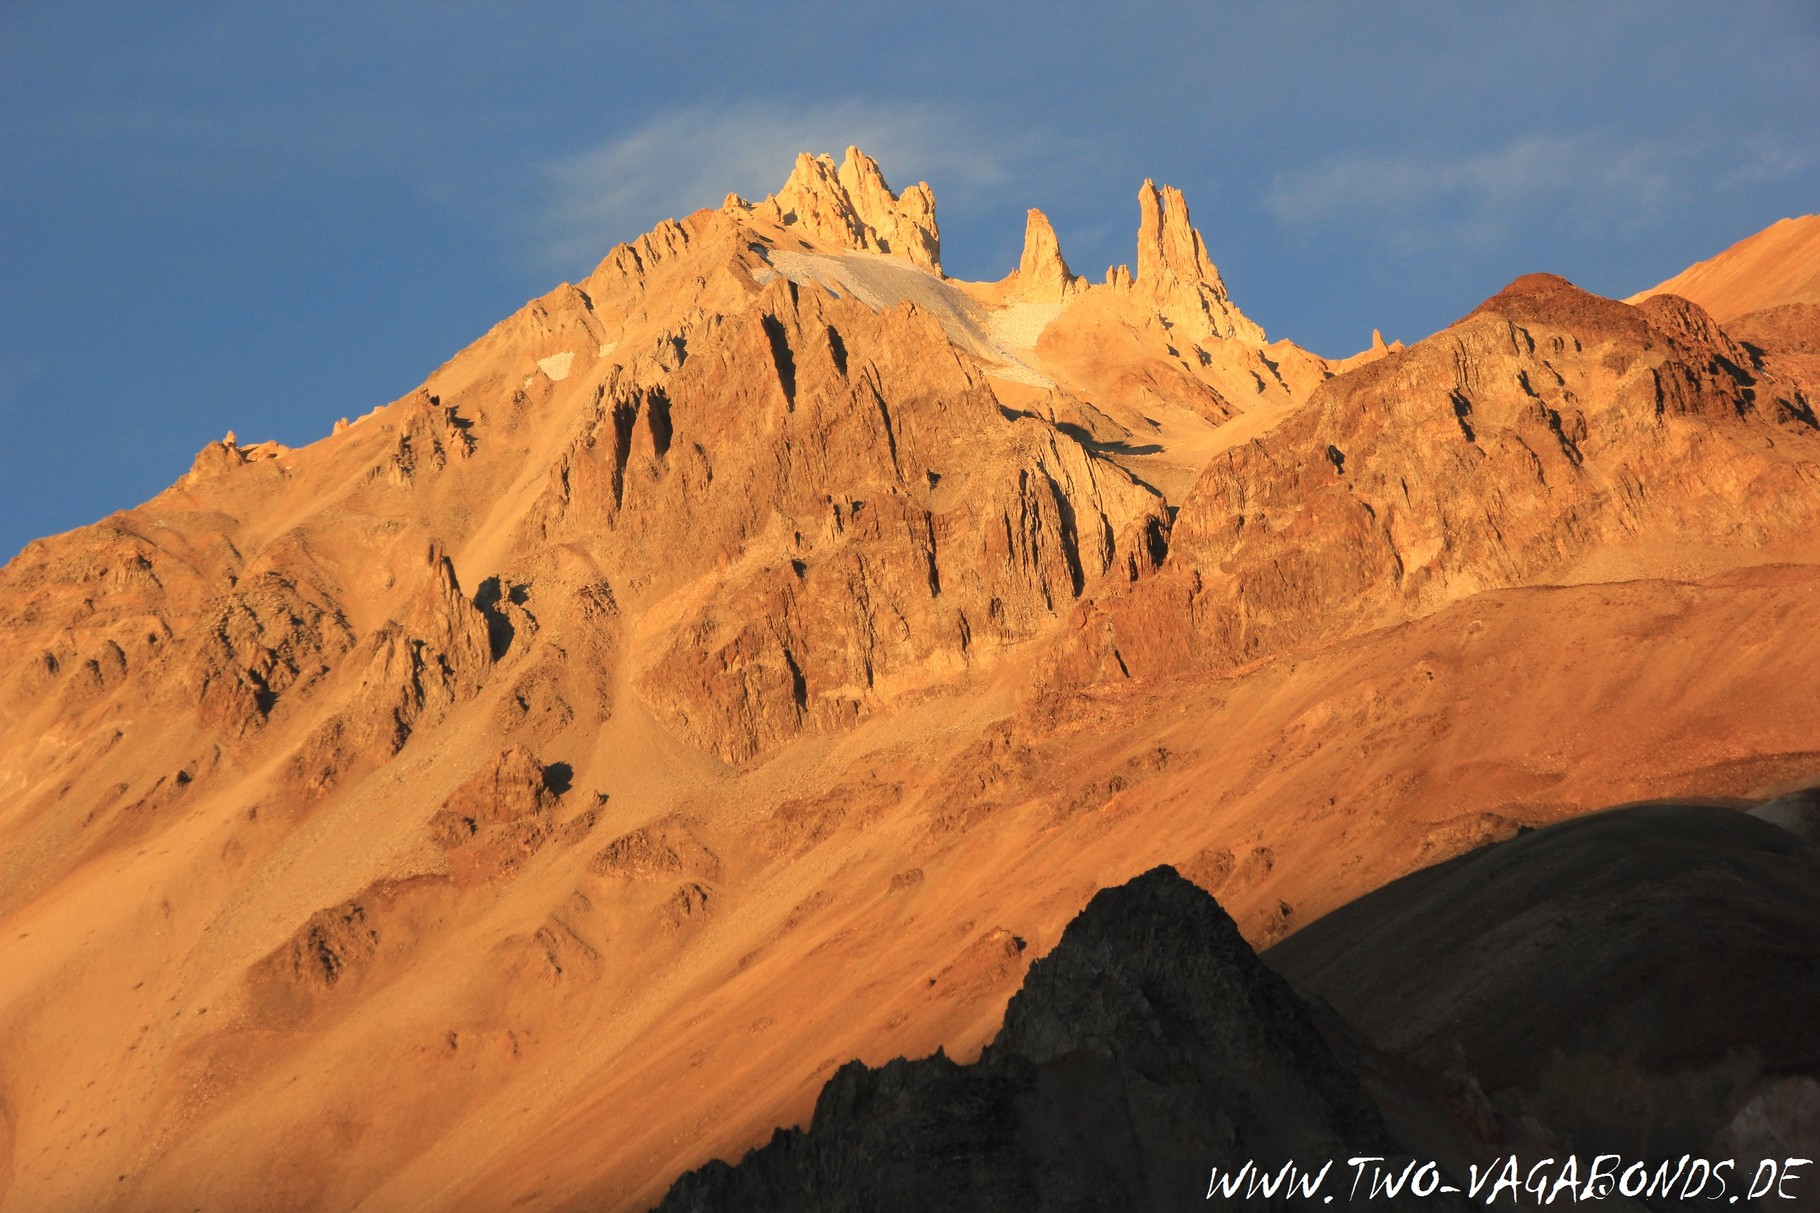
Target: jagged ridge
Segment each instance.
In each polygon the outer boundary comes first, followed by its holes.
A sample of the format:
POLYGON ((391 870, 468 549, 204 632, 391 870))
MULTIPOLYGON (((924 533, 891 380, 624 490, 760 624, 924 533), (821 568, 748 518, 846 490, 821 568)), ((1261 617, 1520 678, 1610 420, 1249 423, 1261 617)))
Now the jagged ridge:
MULTIPOLYGON (((1035 962, 1007 1008, 1002 1029, 975 1064, 960 1067, 942 1055, 870 1069, 856 1062, 843 1067, 822 1090, 809 1130, 784 1130, 733 1167, 717 1162, 679 1179, 658 1209, 671 1213, 732 1209, 847 1210, 1163 1210, 1203 1208, 1210 1166, 1241 1159, 1326 1159, 1346 1152, 1394 1154, 1386 1128, 1356 1079, 1337 1062, 1297 995, 1259 961, 1215 900, 1167 866, 1095 895, 1050 954, 1035 962)), ((1293 1207, 1281 1198, 1247 1207, 1293 1207)))

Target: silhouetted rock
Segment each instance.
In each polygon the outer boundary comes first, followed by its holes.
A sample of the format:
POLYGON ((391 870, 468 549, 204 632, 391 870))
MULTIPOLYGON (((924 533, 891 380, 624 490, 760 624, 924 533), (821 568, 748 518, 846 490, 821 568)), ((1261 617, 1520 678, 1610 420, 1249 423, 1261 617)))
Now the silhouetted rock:
POLYGON ((1640 1158, 1755 1156, 1812 1148, 1820 1075, 1813 1044, 1820 1031, 1820 847, 1749 813, 1684 804, 1618 809, 1552 825, 1409 875, 1324 917, 1268 951, 1269 962, 1303 994, 1325 1000, 1384 1050, 1482 1093, 1487 1113, 1481 1144, 1489 1156, 1539 1124, 1558 1144, 1640 1158))
MULTIPOLYGON (((1216 901, 1169 867, 1161 867, 1095 896, 1047 957, 1037 961, 1007 1010, 1003 1029, 975 1065, 958 1065, 941 1054, 875 1069, 849 1062, 823 1088, 809 1130, 782 1130, 734 1167, 717 1161, 680 1178, 659 1208, 674 1213, 730 1209, 849 1210, 1160 1210, 1204 1207, 1211 1167, 1238 1169, 1250 1158, 1273 1173, 1289 1160, 1319 1165, 1335 1159, 1327 1191, 1343 1191, 1349 1155, 1395 1153, 1378 1113, 1355 1078, 1336 1061, 1299 997, 1260 962, 1216 901)), ((1247 1207, 1292 1207, 1284 1196, 1226 1203, 1247 1207)))

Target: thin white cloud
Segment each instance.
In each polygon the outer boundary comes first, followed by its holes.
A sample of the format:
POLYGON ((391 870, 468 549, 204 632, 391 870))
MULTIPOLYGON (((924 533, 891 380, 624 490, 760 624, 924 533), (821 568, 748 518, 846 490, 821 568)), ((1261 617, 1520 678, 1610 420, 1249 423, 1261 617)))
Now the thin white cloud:
POLYGON ((1793 148, 1773 138, 1760 136, 1746 140, 1741 144, 1741 153, 1735 165, 1724 179, 1727 186, 1753 185, 1786 179, 1803 171, 1815 163, 1815 154, 1810 148, 1793 148))
POLYGON ((29 406, 28 392, 37 381, 43 378, 45 367, 41 358, 20 355, 0 354, 0 417, 10 422, 16 412, 21 413, 29 406))
POLYGON ((613 244, 634 238, 661 220, 719 204, 730 190, 749 198, 764 197, 782 186, 799 151, 827 152, 838 157, 849 144, 861 147, 878 161, 893 189, 937 177, 938 196, 1002 182, 1008 173, 972 124, 936 105, 853 102, 810 108, 764 102, 695 106, 668 111, 613 139, 541 166, 546 195, 530 221, 526 244, 538 268, 573 273, 592 266, 613 244))
POLYGON ((1676 199, 1721 179, 1760 180, 1789 175, 1804 166, 1804 155, 1771 145, 1741 145, 1724 148, 1642 141, 1626 145, 1597 135, 1556 136, 1534 135, 1517 138, 1494 150, 1447 160, 1404 155, 1343 154, 1277 177, 1265 199, 1266 207, 1283 226, 1353 225, 1370 228, 1399 252, 1414 252, 1446 247, 1489 247, 1538 224, 1597 225, 1648 223, 1665 212, 1676 199))

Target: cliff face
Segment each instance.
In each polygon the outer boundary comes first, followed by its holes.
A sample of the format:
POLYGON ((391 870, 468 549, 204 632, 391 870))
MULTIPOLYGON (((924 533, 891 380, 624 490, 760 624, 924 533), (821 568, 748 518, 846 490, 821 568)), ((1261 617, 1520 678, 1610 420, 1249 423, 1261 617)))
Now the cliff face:
POLYGON ((1111 661, 1147 674, 1191 665, 1231 666, 1311 640, 1326 640, 1424 614, 1483 591, 1540 582, 1603 580, 1616 574, 1687 569, 1689 556, 1718 547, 1759 550, 1806 534, 1820 510, 1820 439, 1812 404, 1798 383, 1768 370, 1691 302, 1660 296, 1636 308, 1590 295, 1557 278, 1535 275, 1520 280, 1445 331, 1324 385, 1265 441, 1235 447, 1212 458, 1181 505, 1160 577, 1113 591, 1084 608, 1097 650, 1082 654, 1084 669, 1100 670, 1111 661))
POLYGON ((520 529, 526 550, 566 543, 590 548, 645 594, 687 588, 634 678, 638 693, 678 734, 732 762, 746 761, 801 733, 843 728, 868 713, 895 688, 928 682, 1037 634, 1110 571, 1129 578, 1151 563, 1147 537, 1166 523, 1161 499, 1054 427, 1030 416, 1006 416, 978 368, 956 358, 939 323, 914 308, 884 312, 775 279, 759 291, 746 315, 707 318, 688 332, 678 366, 653 387, 615 375, 601 388, 520 529))
POLYGON ((295 451, 227 436, 150 503, 31 545, 0 572, 0 1167, 7 1208, 420 1207, 649 1203, 675 1175, 798 1118, 841 1062, 980 1049, 1018 981, 1095 889, 1168 861, 1216 892, 1249 938, 1269 942, 1354 895, 1490 837, 1663 788, 1735 796, 1818 778, 1810 739, 1816 443, 1800 335, 1743 337, 1684 301, 1630 307, 1527 279, 1430 340, 1331 363, 1256 331, 1232 302, 1178 193, 1145 186, 1136 277, 1074 278, 1052 228, 1032 214, 1018 273, 997 284, 947 279, 927 188, 892 191, 870 159, 802 159, 778 196, 669 220, 503 320, 402 397, 295 451))

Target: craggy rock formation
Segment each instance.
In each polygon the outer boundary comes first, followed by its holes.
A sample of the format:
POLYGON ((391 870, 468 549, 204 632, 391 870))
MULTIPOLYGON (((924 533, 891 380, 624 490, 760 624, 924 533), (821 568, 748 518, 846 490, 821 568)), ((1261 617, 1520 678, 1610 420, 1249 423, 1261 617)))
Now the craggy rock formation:
POLYGON ((831 157, 800 154, 785 186, 758 208, 758 213, 785 228, 840 247, 898 255, 922 269, 940 271, 940 240, 935 217, 935 199, 927 183, 920 183, 897 194, 890 191, 875 160, 850 146, 837 169, 831 157))
MULTIPOLYGON (((1068 927, 1054 951, 1034 964, 1007 1008, 1000 1034, 973 1065, 959 1066, 942 1055, 871 1069, 856 1062, 842 1068, 821 1092, 809 1130, 784 1130, 735 1166, 715 1162, 679 1179, 659 1208, 667 1213, 718 1210, 1163 1210, 1205 1208, 1211 1167, 1264 1159, 1273 1171, 1285 1161, 1396 1153, 1377 1112, 1355 1078, 1336 1061, 1299 998, 1260 962, 1213 898, 1163 866, 1096 896, 1068 927)), ((1302 1207, 1285 1195, 1238 1202, 1249 1208, 1302 1207)), ((1325 1191, 1342 1191, 1351 1175, 1330 1173, 1325 1191)))
POLYGON ((551 784, 557 773, 543 764, 522 744, 514 744, 477 771, 445 800, 442 808, 431 818, 430 829, 439 844, 449 852, 449 873, 460 884, 508 879, 551 838, 558 795, 551 784))
POLYGON ((1023 301, 1043 303, 1062 303, 1076 287, 1077 279, 1063 258, 1055 232, 1046 215, 1038 209, 1032 208, 1028 211, 1024 243, 1016 276, 1016 296, 1023 301))
POLYGON ((1228 667, 1290 645, 1380 626, 1489 589, 1597 574, 1596 558, 1622 570, 1622 553, 1654 544, 1766 546, 1808 532, 1820 516, 1820 436, 1813 405, 1798 385, 1762 370, 1693 303, 1660 296, 1636 308, 1585 293, 1559 278, 1534 274, 1516 282, 1446 331, 1326 384, 1266 441, 1236 447, 1212 459, 1180 507, 1161 574, 1086 606, 1084 669, 1154 673, 1189 663, 1228 667))
POLYGON ((584 415, 584 428, 555 467, 527 525, 527 543, 586 542, 605 548, 633 585, 675 584, 690 577, 719 588, 679 619, 672 637, 637 680, 640 695, 683 735, 730 761, 744 761, 800 733, 844 727, 871 711, 883 689, 966 665, 978 653, 1028 638, 1110 571, 1126 576, 1151 561, 1146 537, 1163 523, 1163 504, 1116 466, 1093 458, 1073 440, 1032 419, 1006 419, 981 377, 952 355, 942 328, 924 313, 886 314, 777 281, 764 288, 753 314, 706 321, 689 336, 689 355, 659 389, 609 386, 584 415))
POLYGON ((1139 192, 1140 219, 1136 277, 1131 290, 1152 305, 1170 328, 1183 330, 1183 336, 1190 340, 1204 337, 1235 338, 1262 344, 1265 333, 1232 304, 1219 272, 1210 259, 1200 233, 1192 226, 1185 198, 1179 190, 1170 186, 1158 187, 1147 178, 1139 192))

